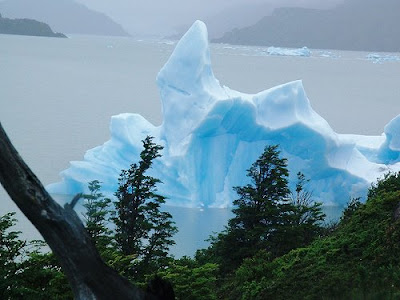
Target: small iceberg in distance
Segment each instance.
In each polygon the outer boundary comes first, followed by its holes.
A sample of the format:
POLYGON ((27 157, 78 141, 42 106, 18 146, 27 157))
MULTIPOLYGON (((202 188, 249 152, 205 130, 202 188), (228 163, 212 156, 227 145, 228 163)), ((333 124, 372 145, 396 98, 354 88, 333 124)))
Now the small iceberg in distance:
POLYGON ((155 126, 138 114, 128 113, 112 116, 110 125, 111 139, 102 145, 87 151, 82 161, 72 161, 70 167, 60 173, 62 181, 47 186, 48 191, 55 194, 72 194, 87 191, 87 182, 97 179, 102 182, 103 192, 111 195, 117 190, 120 171, 129 168, 130 164, 138 161, 143 139, 148 135, 155 137, 154 141, 164 146, 161 157, 155 161, 149 174, 163 181, 158 187, 159 193, 166 196, 168 205, 192 207, 230 207, 237 196, 231 187, 248 184, 246 171, 262 152, 265 146, 278 144, 282 156, 288 159, 288 165, 291 176, 290 182, 294 183, 297 172, 301 171, 310 179, 309 188, 313 193, 314 199, 322 202, 326 205, 344 205, 353 197, 364 197, 371 183, 389 171, 400 171, 400 117, 395 118, 385 128, 385 132, 380 136, 345 135, 336 133, 324 119, 313 110, 301 81, 295 81, 271 88, 256 94, 245 94, 221 85, 214 75, 211 64, 207 30, 203 22, 197 20, 178 43, 172 55, 156 77, 160 93, 164 122, 159 126, 155 126))
POLYGON ((336 54, 335 53, 331 51, 321 50, 322 51, 318 51, 318 55, 321 57, 326 58, 333 58, 335 59, 340 58, 340 55, 336 54))
POLYGON ((305 47, 294 49, 288 48, 272 47, 268 47, 266 51, 269 54, 267 55, 286 56, 297 56, 310 57, 312 53, 307 47, 305 47))
POLYGON ((392 55, 388 55, 390 54, 384 55, 375 53, 371 53, 366 56, 366 59, 373 62, 374 63, 394 62, 400 62, 400 56, 392 55))

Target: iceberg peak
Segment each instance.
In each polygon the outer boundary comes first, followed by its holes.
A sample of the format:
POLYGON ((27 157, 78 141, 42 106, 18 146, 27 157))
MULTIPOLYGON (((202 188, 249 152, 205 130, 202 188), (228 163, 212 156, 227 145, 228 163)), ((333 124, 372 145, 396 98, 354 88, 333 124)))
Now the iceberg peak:
POLYGON ((369 136, 345 135, 335 133, 326 121, 312 109, 301 81, 287 83, 256 94, 244 94, 219 85, 212 71, 206 25, 197 20, 179 42, 169 60, 158 74, 157 79, 162 105, 163 123, 156 127, 137 114, 123 114, 111 117, 111 139, 102 145, 86 152, 83 162, 71 162, 71 167, 61 173, 62 181, 48 186, 48 191, 54 193, 70 193, 87 192, 87 182, 97 179, 103 183, 104 193, 112 194, 117 189, 119 172, 138 160, 142 145, 140 141, 148 135, 154 136, 156 142, 164 145, 163 156, 154 162, 150 175, 157 177, 164 183, 158 186, 159 192, 168 198, 167 203, 171 205, 198 207, 228 207, 237 196, 231 187, 248 184, 246 171, 262 152, 266 145, 278 145, 284 157, 288 159, 288 165, 291 176, 290 182, 295 182, 296 173, 300 171, 310 178, 309 188, 315 199, 326 204, 344 205, 351 197, 364 197, 371 183, 389 170, 400 171, 400 115, 385 126, 385 134, 377 137, 369 136))
POLYGON ((221 95, 225 94, 219 83, 215 78, 211 67, 210 54, 207 29, 204 23, 200 21, 196 21, 178 43, 176 47, 168 61, 158 74, 157 81, 160 91, 163 116, 162 137, 169 145, 168 149, 171 155, 178 155, 186 150, 185 144, 190 134, 198 125, 221 95))
MULTIPOLYGON (((168 87, 189 95, 195 90, 204 88, 204 85, 214 84, 217 83, 213 74, 211 67, 210 53, 208 39, 208 34, 206 26, 202 21, 196 21, 184 35, 177 44, 172 54, 167 62, 157 75, 157 83, 160 85, 168 84, 168 87)), ((161 98, 162 101, 169 100, 161 98)))

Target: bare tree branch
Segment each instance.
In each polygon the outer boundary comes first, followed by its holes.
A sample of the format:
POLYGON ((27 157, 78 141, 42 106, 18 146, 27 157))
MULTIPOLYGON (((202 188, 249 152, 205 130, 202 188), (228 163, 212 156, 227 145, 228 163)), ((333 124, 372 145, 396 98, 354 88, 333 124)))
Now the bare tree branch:
POLYGON ((120 276, 117 272, 106 265, 102 260, 91 239, 78 216, 73 209, 73 205, 67 205, 63 208, 55 202, 32 171, 28 167, 16 151, 0 123, 0 182, 13 200, 21 210, 39 231, 58 259, 70 283, 76 299, 153 299, 134 286, 126 279, 120 276))

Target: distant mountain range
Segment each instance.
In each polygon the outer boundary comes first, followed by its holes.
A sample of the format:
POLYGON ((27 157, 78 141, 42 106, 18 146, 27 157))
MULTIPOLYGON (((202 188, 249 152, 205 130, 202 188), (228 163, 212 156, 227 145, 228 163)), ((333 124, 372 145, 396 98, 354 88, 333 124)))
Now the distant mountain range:
POLYGON ((272 15, 264 17, 254 25, 240 29, 235 29, 227 33, 221 38, 212 41, 232 44, 276 46, 297 48, 305 46, 318 49, 335 49, 363 51, 380 51, 395 52, 400 51, 400 0, 348 0, 334 9, 322 10, 299 8, 283 8, 275 9, 272 15))
POLYGON ((45 23, 34 20, 28 19, 15 19, 3 18, 0 13, 0 34, 5 34, 24 35, 35 36, 58 37, 67 37, 61 33, 57 33, 53 32, 49 25, 45 23))
POLYGON ((104 14, 88 9, 87 7, 72 0, 6 0, 0 3, 0 12, 4 17, 13 18, 25 18, 34 19, 49 24, 54 31, 72 34, 102 35, 117 36, 128 36, 129 34, 118 24, 104 14))

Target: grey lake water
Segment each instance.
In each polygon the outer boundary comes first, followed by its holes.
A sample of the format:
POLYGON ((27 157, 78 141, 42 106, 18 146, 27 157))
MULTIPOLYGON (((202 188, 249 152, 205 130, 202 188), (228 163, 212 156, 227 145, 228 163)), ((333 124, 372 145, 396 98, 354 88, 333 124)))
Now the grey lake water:
MULTIPOLYGON (((156 125, 162 122, 161 107, 155 77, 174 49, 174 43, 161 41, 140 41, 130 38, 73 36, 67 39, 62 39, 0 35, 0 121, 21 155, 45 185, 59 180, 59 172, 67 168, 70 160, 82 160, 85 151, 107 141, 109 137, 108 125, 111 115, 127 112, 139 113, 156 125)), ((332 51, 328 53, 313 49, 311 57, 267 56, 264 48, 212 44, 211 55, 214 72, 220 83, 241 92, 254 93, 290 81, 301 79, 313 107, 337 132, 373 135, 381 134, 386 123, 400 113, 400 62, 394 60, 376 64, 366 59, 368 52, 332 51)), ((198 249, 207 245, 204 241, 211 233, 220 231, 232 215, 229 209, 206 209, 166 207, 172 214, 180 230, 176 238, 177 244, 172 251, 176 256, 191 255, 198 249)), ((19 221, 18 227, 26 238, 36 238, 40 235, 23 216, 4 191, 0 187, 0 215, 10 211, 16 211, 19 221)), ((331 218, 336 218, 341 213, 337 208, 327 207, 327 211, 331 218)))

